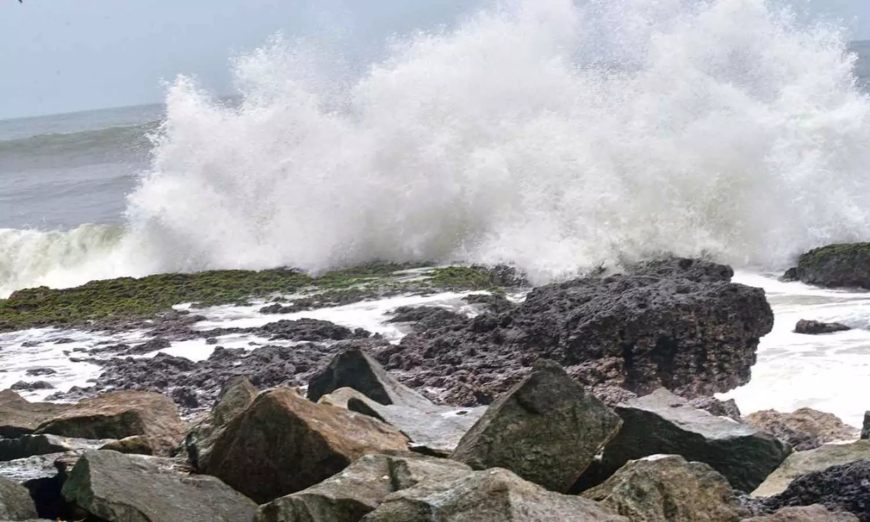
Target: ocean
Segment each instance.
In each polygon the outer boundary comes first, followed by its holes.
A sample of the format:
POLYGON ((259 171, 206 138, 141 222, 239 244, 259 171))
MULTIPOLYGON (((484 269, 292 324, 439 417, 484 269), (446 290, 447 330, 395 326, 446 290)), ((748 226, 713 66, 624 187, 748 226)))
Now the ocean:
MULTIPOLYGON (((582 7, 568 1, 516 1, 517 7, 482 12, 453 28, 396 39, 384 57, 350 78, 328 52, 280 38, 232 65, 239 92, 232 100, 217 98, 186 77, 169 86, 165 104, 0 121, 0 298, 32 286, 69 287, 97 279, 222 268, 296 267, 314 272, 376 260, 516 264, 537 284, 565 278, 591 267, 614 266, 667 253, 712 258, 736 267, 738 281, 766 288, 777 315, 776 331, 763 340, 752 383, 732 393, 743 409, 817 407, 859 424, 870 379, 870 294, 822 290, 775 280, 800 252, 831 242, 870 240, 870 42, 847 43, 835 27, 803 25, 764 2, 728 1, 712 3, 595 2, 582 7), (836 320, 859 329, 823 338, 803 338, 789 332, 798 318, 836 320)), ((50 331, 0 335, 0 342, 17 349, 0 351, 0 363, 17 370, 0 375, 0 389, 13 383, 33 359, 64 366, 55 385, 81 384, 91 369, 60 361, 58 353, 24 352, 23 343, 50 331)), ((330 320, 358 327, 359 309, 329 314, 330 320)))

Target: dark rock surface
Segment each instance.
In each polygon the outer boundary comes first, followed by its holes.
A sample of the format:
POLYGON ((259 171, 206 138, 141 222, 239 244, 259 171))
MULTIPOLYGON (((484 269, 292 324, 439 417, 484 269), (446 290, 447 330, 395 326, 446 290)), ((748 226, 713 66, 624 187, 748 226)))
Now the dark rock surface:
POLYGON ((760 432, 748 425, 715 416, 692 407, 684 400, 665 390, 659 390, 653 394, 617 406, 616 411, 624 422, 623 427, 612 441, 605 447, 601 467, 595 476, 580 477, 586 487, 594 486, 597 478, 610 476, 628 461, 659 454, 679 455, 690 461, 704 462, 726 477, 734 488, 746 492, 752 491, 783 462, 790 452, 789 447, 771 435, 760 432))
POLYGON ((533 289, 525 302, 503 313, 485 313, 458 323, 456 318, 407 335, 398 346, 386 345, 372 347, 371 352, 387 369, 396 372, 402 382, 416 389, 428 388, 445 390, 438 400, 463 405, 487 404, 521 379, 536 360, 544 358, 563 364, 572 376, 592 390, 604 384, 643 394, 663 386, 691 398, 727 391, 748 382, 759 338, 772 330, 773 315, 762 290, 731 283, 731 268, 703 261, 672 259, 636 267, 630 274, 607 277, 590 277, 533 289))
POLYGON ((461 440, 451 458, 479 470, 498 467, 510 470, 525 479, 554 491, 567 492, 604 446, 619 430, 622 421, 616 414, 597 399, 585 393, 582 387, 572 380, 559 365, 550 361, 542 361, 536 364, 530 375, 490 406, 484 415, 461 440))
POLYGON ((7 461, 26 458, 39 455, 98 449, 102 445, 106 444, 106 440, 93 440, 72 438, 43 434, 36 435, 25 435, 15 438, 0 438, 0 461, 7 461))
POLYGON ((833 511, 844 511, 854 514, 862 522, 870 522, 870 460, 863 460, 831 467, 821 471, 813 472, 798 478, 781 494, 775 498, 776 505, 784 507, 791 506, 807 506, 819 504, 833 511))
POLYGON ((870 411, 865 412, 864 419, 862 425, 861 435, 860 436, 861 440, 866 440, 870 439, 870 411))
POLYGON ((18 391, 34 391, 51 389, 55 388, 49 383, 44 381, 18 381, 11 386, 10 389, 18 391))
POLYGON ((851 330, 851 328, 845 325, 838 323, 827 323, 811 320, 799 320, 795 327, 795 333, 809 335, 817 335, 841 332, 851 330))
POLYGON ((91 514, 111 522, 239 522, 253 520, 256 510, 255 504, 214 477, 184 475, 175 470, 171 460, 135 455, 125 455, 111 451, 96 451, 85 454, 73 468, 63 487, 63 493, 66 498, 91 514))
POLYGON ((835 415, 806 408, 802 408, 792 413, 782 413, 772 410, 767 410, 756 412, 745 417, 744 422, 760 430, 773 435, 788 443, 797 451, 804 451, 817 448, 826 443, 854 440, 858 438, 858 429, 845 424, 835 415))
POLYGON ((743 522, 859 522, 859 519, 852 514, 840 511, 831 511, 820 505, 814 505, 805 507, 790 507, 784 508, 773 515, 758 517, 747 519, 743 522))
POLYGON ((842 287, 870 289, 870 243, 857 243, 855 244, 841 244, 831 245, 812 250, 800 256, 796 268, 787 272, 788 276, 806 283, 826 287, 842 287))

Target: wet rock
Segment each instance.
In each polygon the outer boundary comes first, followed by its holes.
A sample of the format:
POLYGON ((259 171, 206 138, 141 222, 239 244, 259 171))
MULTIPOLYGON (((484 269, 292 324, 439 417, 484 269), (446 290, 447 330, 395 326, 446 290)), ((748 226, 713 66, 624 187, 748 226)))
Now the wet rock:
POLYGON ((23 381, 18 381, 11 386, 10 389, 18 391, 34 391, 52 389, 55 387, 48 382, 42 381, 35 381, 31 382, 23 381))
MULTIPOLYGON (((784 461, 791 449, 779 440, 750 426, 693 408, 684 400, 665 390, 659 390, 652 394, 617 406, 616 411, 624 422, 623 427, 612 441, 605 447, 598 477, 610 476, 628 461, 659 454, 679 455, 690 461, 704 462, 726 477, 733 487, 742 491, 752 491, 784 461)), ((585 487, 597 485, 588 476, 580 479, 585 487)))
POLYGON ((151 446, 150 441, 145 436, 131 436, 116 441, 112 441, 98 448, 100 450, 109 450, 124 454, 148 455, 149 456, 154 455, 154 450, 151 446))
POLYGON ((423 482, 414 487, 391 494, 377 509, 364 517, 362 522, 505 522, 629 522, 626 518, 617 515, 594 502, 579 497, 550 492, 535 484, 523 480, 515 474, 503 469, 492 469, 468 474, 458 479, 446 482, 434 481, 423 482))
POLYGON ((33 433, 42 422, 70 408, 70 406, 51 403, 30 402, 11 390, 0 391, 0 437, 13 438, 21 435, 33 433))
POLYGON ((380 505, 387 496, 393 492, 412 487, 423 481, 443 482, 457 479, 471 472, 470 468, 462 464, 444 459, 437 459, 410 454, 406 455, 368 455, 362 457, 340 473, 318 484, 297 493, 282 497, 260 507, 256 522, 357 522, 380 505))
POLYGON ((207 464, 201 471, 218 477, 259 503, 268 502, 276 498, 308 488, 341 471, 352 462, 366 454, 381 453, 388 450, 401 451, 406 449, 408 439, 393 428, 370 417, 327 405, 314 404, 287 388, 278 388, 259 395, 251 405, 231 421, 217 439, 207 464))
POLYGON ((117 392, 91 399, 87 399, 71 407, 54 417, 45 421, 37 428, 36 432, 71 437, 93 439, 120 439, 137 435, 145 436, 157 454, 167 454, 183 438, 186 427, 180 418, 176 406, 167 398, 160 394, 144 392, 117 392))
POLYGON ((797 323, 794 331, 799 334, 814 335, 827 334, 848 331, 852 329, 845 325, 838 323, 827 323, 811 320, 801 320, 797 323))
POLYGON ((810 451, 796 452, 789 456, 752 494, 757 497, 772 497, 782 493, 796 478, 809 473, 824 470, 832 466, 844 464, 861 460, 870 460, 870 441, 861 440, 850 444, 834 444, 826 445, 810 451))
POLYGON ((846 287, 870 289, 870 243, 831 245, 812 250, 800 256, 796 270, 790 274, 805 283, 826 287, 846 287))
POLYGON ((793 481, 783 493, 775 498, 780 506, 808 506, 816 504, 821 505, 833 511, 845 511, 853 514, 863 522, 870 521, 870 464, 870 460, 862 460, 830 467, 824 470, 812 472, 802 476, 793 481))
POLYGON ((573 381, 557 363, 542 361, 536 364, 531 374, 493 404, 461 440, 451 458, 469 465, 474 469, 505 468, 525 479, 554 491, 567 492, 596 455, 620 428, 621 422, 618 416, 601 402, 584 392, 583 388, 573 381))
POLYGON ((356 338, 366 338, 372 334, 362 329, 353 330, 327 321, 312 319, 300 319, 298 320, 283 320, 268 324, 258 329, 260 334, 267 337, 272 341, 279 340, 304 341, 338 341, 356 338))
POLYGON ((57 373, 57 371, 53 369, 49 368, 31 368, 26 371, 26 375, 31 376, 42 376, 53 375, 57 373))
POLYGON ((498 294, 471 294, 462 299, 469 304, 481 306, 487 312, 498 314, 512 310, 518 305, 512 302, 502 295, 498 294))
POLYGON ((716 416, 731 418, 736 421, 741 422, 742 418, 739 408, 733 399, 725 401, 718 400, 714 397, 699 397, 688 401, 692 407, 706 411, 716 416))
POLYGON ((132 347, 125 352, 126 355, 143 355, 171 347, 171 342, 165 338, 158 337, 132 347))
POLYGON ((870 411, 865 412, 860 438, 862 440, 866 440, 870 439, 870 411))
POLYGON ((215 442, 222 433, 227 424, 251 405, 258 394, 257 390, 246 377, 235 377, 224 386, 219 399, 208 416, 193 428, 184 439, 184 447, 188 457, 188 461, 197 469, 204 469, 208 467, 208 461, 215 442))
POLYGON ((788 443, 797 451, 804 451, 817 448, 826 443, 858 439, 858 430, 845 424, 835 415, 806 408, 802 408, 792 413, 782 413, 772 410, 767 410, 754 413, 745 417, 744 422, 760 430, 773 435, 788 443))
POLYGON ((38 435, 25 435, 15 438, 0 438, 0 461, 7 461, 42 455, 77 451, 81 451, 97 449, 108 441, 70 438, 53 435, 40 434, 38 435))
POLYGON ((38 516, 34 503, 27 488, 9 480, 0 477, 0 520, 9 520, 13 521, 18 520, 36 519, 38 516))
POLYGON ((824 507, 819 505, 814 505, 805 507, 787 507, 772 515, 747 519, 744 522, 859 522, 858 518, 849 513, 837 511, 830 511, 824 507))
POLYGON ((372 354, 411 388, 441 389, 444 402, 468 406, 488 403, 522 379, 536 360, 546 358, 562 364, 570 375, 591 390, 603 384, 645 394, 661 386, 691 398, 727 391, 748 382, 759 339, 771 330, 774 319, 763 290, 730 283, 731 268, 697 260, 673 259, 636 267, 632 273, 609 277, 589 277, 533 289, 524 303, 501 314, 485 313, 460 323, 414 331, 395 346, 386 346, 372 354))
POLYGON ((706 522, 710 521, 737 522, 749 514, 739 503, 733 490, 726 479, 707 464, 696 462, 688 462, 680 456, 658 455, 627 463, 602 485, 583 493, 583 497, 599 502, 604 506, 632 520, 641 520, 645 522, 706 522))
POLYGON ((418 307, 408 306, 400 307, 393 311, 393 317, 387 322, 392 323, 411 323, 416 325, 416 329, 421 330, 453 324, 460 324, 465 322, 466 317, 453 311, 438 307, 422 306, 418 307))
POLYGON ((74 467, 63 487, 64 496, 91 514, 109 522, 236 522, 253 520, 256 510, 255 504, 214 477, 200 476, 186 476, 178 473, 170 460, 136 455, 125 455, 111 451, 98 451, 85 454, 74 467))

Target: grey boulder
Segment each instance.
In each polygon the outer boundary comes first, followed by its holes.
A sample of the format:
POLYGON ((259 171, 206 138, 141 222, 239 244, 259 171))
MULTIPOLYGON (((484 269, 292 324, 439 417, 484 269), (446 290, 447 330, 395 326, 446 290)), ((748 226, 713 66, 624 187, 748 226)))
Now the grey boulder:
POLYGON ((814 450, 792 453, 752 494, 757 497, 772 497, 784 492, 794 480, 803 475, 814 472, 822 471, 832 466, 863 460, 870 460, 870 440, 861 440, 850 444, 835 444, 825 445, 814 450))
POLYGON ((8 520, 17 521, 37 518, 37 511, 34 503, 27 488, 19 484, 4 478, 0 477, 0 520, 8 520))

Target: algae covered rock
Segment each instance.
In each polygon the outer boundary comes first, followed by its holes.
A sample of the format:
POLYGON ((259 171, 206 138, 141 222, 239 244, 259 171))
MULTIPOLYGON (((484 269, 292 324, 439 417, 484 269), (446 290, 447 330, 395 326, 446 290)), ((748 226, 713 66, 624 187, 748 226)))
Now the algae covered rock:
POLYGON ((855 243, 853 244, 840 244, 830 245, 812 250, 800 256, 796 269, 789 272, 791 276, 805 283, 826 287, 845 287, 870 289, 870 243, 855 243))
POLYGON ((621 422, 617 415, 597 399, 585 393, 582 387, 572 380, 558 364, 548 361, 537 363, 529 375, 491 406, 460 442, 451 458, 469 465, 474 469, 505 468, 525 479, 555 491, 567 492, 601 449, 619 430, 621 422))
POLYGON ((628 520, 593 502, 579 497, 550 492, 504 469, 492 469, 471 473, 450 482, 428 481, 411 488, 391 494, 377 509, 364 517, 362 522, 600 522, 628 522, 628 520))
POLYGON ((602 485, 583 493, 583 497, 596 501, 633 521, 654 522, 738 522, 749 513, 740 506, 733 490, 726 479, 707 464, 696 462, 688 462, 680 456, 658 455, 627 463, 602 485))
POLYGON ((201 468, 202 472, 216 476, 259 503, 264 503, 312 486, 341 471, 363 455, 407 450, 408 439, 395 429, 371 417, 328 405, 312 403, 290 388, 278 388, 258 395, 254 402, 232 420, 216 440, 206 466, 201 468))

